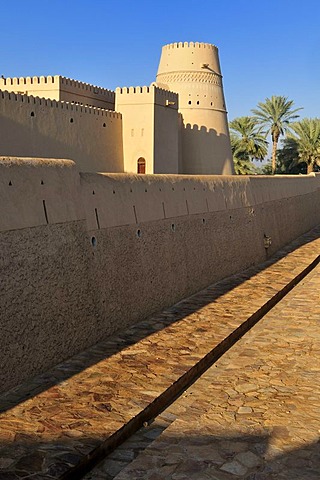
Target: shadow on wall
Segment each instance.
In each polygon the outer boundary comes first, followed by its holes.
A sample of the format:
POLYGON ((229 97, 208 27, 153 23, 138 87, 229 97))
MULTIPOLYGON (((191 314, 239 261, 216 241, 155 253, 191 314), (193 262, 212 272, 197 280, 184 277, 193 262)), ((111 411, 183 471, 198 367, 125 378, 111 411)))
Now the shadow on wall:
MULTIPOLYGON (((19 350, 15 349, 15 353, 10 361, 11 369, 4 366, 0 372, 0 384, 4 391, 0 397, 0 414, 64 381, 136 343, 200 310, 209 303, 213 302, 278 261, 299 246, 312 241, 313 237, 307 234, 284 248, 266 262, 233 276, 220 281, 208 290, 187 298, 147 320, 141 315, 141 321, 124 329, 125 324, 119 327, 119 322, 128 306, 124 301, 124 310, 112 320, 118 321, 118 333, 101 342, 101 338, 116 332, 117 328, 112 323, 106 325, 106 319, 113 316, 109 309, 104 312, 100 297, 104 293, 97 289, 91 273, 76 254, 73 260, 77 264, 81 278, 87 278, 80 291, 73 288, 74 283, 72 275, 74 268, 72 263, 68 264, 60 249, 61 269, 59 263, 56 272, 61 291, 67 291, 68 302, 63 301, 62 293, 51 290, 50 312, 45 310, 45 305, 40 304, 41 311, 46 311, 45 319, 41 323, 34 321, 37 312, 35 306, 46 299, 47 293, 45 286, 47 273, 51 271, 47 264, 44 274, 39 274, 32 295, 27 292, 31 306, 31 313, 26 314, 23 308, 26 303, 23 290, 20 294, 24 323, 24 335, 19 336, 19 350), (31 379, 33 370, 32 358, 36 360, 41 373, 31 379), (15 384, 12 385, 12 371, 19 371, 20 378, 14 378, 15 384), (79 329, 79 320, 84 311, 86 320, 79 329), (23 380, 25 381, 5 394, 5 390, 23 380), (79 352, 57 366, 57 363, 70 356, 70 352, 79 352), (46 356, 42 355, 44 351, 48 352, 46 356), (59 308, 55 305, 58 299, 59 308), (57 352, 57 357, 52 356, 57 352), (78 307, 80 314, 76 311, 78 307)), ((76 236, 71 239, 75 250, 79 242, 76 236)), ((52 235, 47 239, 56 249, 52 235)), ((57 235, 63 236, 63 231, 58 230, 57 235)), ((2 343, 9 344, 5 336, 2 343)), ((0 363, 5 364, 0 355, 0 363)), ((125 361, 121 367, 126 368, 125 361)), ((57 263, 56 257, 51 260, 57 263)), ((152 390, 152 379, 149 386, 152 390)), ((6 324, 4 316, 1 320, 6 324)), ((1 355, 7 354, 5 349, 1 355)), ((16 281, 21 281, 19 275, 16 281)), ((28 262, 27 267, 32 268, 28 262)), ((69 253, 68 243, 66 247, 69 253)))
POLYGON ((216 129, 209 129, 203 126, 187 124, 182 126, 182 170, 184 174, 222 174, 229 175, 233 174, 233 164, 231 151, 230 140, 228 136, 223 134, 217 134, 216 129))

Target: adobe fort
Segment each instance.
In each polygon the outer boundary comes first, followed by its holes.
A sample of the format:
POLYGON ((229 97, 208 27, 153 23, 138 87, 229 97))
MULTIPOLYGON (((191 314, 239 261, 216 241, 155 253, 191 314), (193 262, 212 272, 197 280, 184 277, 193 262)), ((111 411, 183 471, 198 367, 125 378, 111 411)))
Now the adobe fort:
POLYGON ((217 48, 209 43, 172 43, 163 48, 156 82, 147 87, 118 88, 115 92, 58 76, 46 77, 0 79, 0 276, 1 280, 0 315, 1 346, 0 353, 0 390, 4 391, 95 343, 116 331, 147 317, 219 280, 263 261, 279 249, 320 222, 319 196, 320 175, 259 177, 232 175, 233 169, 222 80, 217 48))
POLYGON ((59 76, 0 79, 0 109, 2 134, 0 144, 1 154, 51 158, 69 158, 75 161, 81 171, 108 172, 190 174, 232 174, 233 170, 226 109, 217 47, 210 43, 172 43, 163 47, 156 82, 149 87, 117 88, 115 92, 59 76))

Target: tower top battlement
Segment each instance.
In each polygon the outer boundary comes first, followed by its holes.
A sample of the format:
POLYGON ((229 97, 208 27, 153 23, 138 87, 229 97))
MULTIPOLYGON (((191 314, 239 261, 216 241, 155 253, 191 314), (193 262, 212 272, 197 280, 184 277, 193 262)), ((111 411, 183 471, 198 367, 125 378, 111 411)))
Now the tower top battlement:
POLYGON ((214 49, 218 50, 218 47, 213 44, 200 42, 175 42, 173 43, 164 45, 161 49, 167 49, 186 48, 203 48, 214 49))
POLYGON ((174 72, 197 72, 215 74, 221 75, 218 51, 218 48, 213 44, 194 42, 180 42, 166 45, 162 48, 162 52, 156 80, 161 83, 167 83, 167 81, 160 79, 162 75, 170 74, 174 72))

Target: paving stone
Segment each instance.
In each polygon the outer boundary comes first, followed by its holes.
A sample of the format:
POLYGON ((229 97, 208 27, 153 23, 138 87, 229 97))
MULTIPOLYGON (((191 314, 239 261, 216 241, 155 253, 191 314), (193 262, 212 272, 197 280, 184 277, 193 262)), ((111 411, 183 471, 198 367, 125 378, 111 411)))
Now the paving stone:
POLYGON ((258 466, 262 464, 262 460, 256 455, 250 451, 245 451, 247 452, 242 452, 238 454, 235 456, 235 460, 239 461, 240 463, 249 468, 253 468, 258 466))
POLYGON ((238 408, 237 413, 240 414, 249 414, 253 412, 251 411, 253 411, 251 407, 247 406, 242 406, 238 408))
POLYGON ((238 462, 234 460, 235 461, 225 463, 225 464, 221 466, 221 470, 225 471, 232 474, 233 475, 238 476, 242 476, 246 474, 248 470, 247 469, 245 466, 238 462))

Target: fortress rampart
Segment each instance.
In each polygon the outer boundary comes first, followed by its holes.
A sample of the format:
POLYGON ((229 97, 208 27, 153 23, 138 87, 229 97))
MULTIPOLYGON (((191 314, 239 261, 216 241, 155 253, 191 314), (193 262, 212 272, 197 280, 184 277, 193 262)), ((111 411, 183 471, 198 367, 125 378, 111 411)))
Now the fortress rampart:
POLYGON ((122 116, 117 112, 48 99, 0 91, 0 111, 1 127, 0 150, 2 155, 32 157, 61 158, 67 158, 75 160, 80 170, 85 171, 100 171, 123 172, 122 121, 122 116))
POLYGON ((0 90, 4 90, 24 95, 24 94, 47 98, 58 101, 73 102, 105 109, 114 110, 115 100, 115 94, 113 91, 75 80, 58 75, 54 76, 26 77, 0 78, 0 90))
POLYGON ((0 243, 1 309, 0 328, 2 336, 0 386, 5 390, 113 333, 170 305, 215 281, 260 262, 284 245, 320 222, 319 201, 320 175, 277 177, 243 177, 109 174, 80 173, 74 162, 61 160, 0 158, 0 243), (272 244, 266 252, 263 235, 271 236, 272 244))

